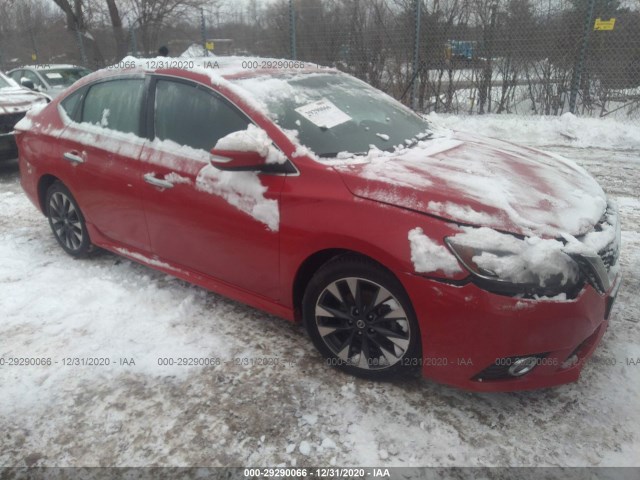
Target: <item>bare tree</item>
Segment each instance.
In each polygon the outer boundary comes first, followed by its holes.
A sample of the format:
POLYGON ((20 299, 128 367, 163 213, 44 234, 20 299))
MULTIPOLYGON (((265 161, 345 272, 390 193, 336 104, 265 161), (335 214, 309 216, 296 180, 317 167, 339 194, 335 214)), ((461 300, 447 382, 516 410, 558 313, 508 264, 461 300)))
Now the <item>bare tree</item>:
POLYGON ((212 3, 207 0, 129 0, 136 23, 140 31, 141 41, 143 48, 147 54, 152 51, 156 51, 160 31, 164 27, 172 23, 176 23, 182 17, 186 17, 193 16, 202 6, 212 3))
POLYGON ((126 55, 127 51, 127 45, 123 29, 122 20, 115 0, 105 0, 107 5, 110 20, 116 45, 116 59, 120 59, 126 55))

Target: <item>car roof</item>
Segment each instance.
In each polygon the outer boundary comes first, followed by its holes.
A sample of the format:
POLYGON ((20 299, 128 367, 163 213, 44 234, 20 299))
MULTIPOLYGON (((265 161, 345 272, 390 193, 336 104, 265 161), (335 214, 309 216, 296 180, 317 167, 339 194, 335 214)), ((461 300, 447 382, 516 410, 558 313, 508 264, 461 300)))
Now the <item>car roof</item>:
POLYGON ((77 65, 65 64, 40 64, 36 65, 26 65, 15 68, 9 71, 10 73, 17 70, 34 70, 38 71, 42 70, 63 69, 82 69, 91 70, 86 67, 81 66, 77 65))
POLYGON ((239 90, 233 81, 241 79, 265 76, 280 77, 288 75, 318 73, 341 74, 339 70, 314 64, 284 59, 277 59, 254 57, 242 57, 236 56, 188 58, 172 57, 140 58, 130 56, 123 59, 116 64, 94 72, 78 80, 69 90, 69 94, 95 82, 117 78, 155 74, 177 77, 221 89, 243 99, 245 105, 253 110, 262 114, 266 113, 260 102, 256 102, 250 92, 244 89, 239 90), (278 68, 296 66, 300 68, 278 68))
POLYGON ((236 79, 263 76, 278 76, 299 73, 317 73, 321 72, 338 73, 336 69, 306 62, 285 59, 233 56, 193 57, 186 58, 174 57, 138 58, 129 56, 125 58, 116 64, 97 71, 82 79, 83 83, 105 77, 111 76, 115 73, 125 74, 146 73, 162 73, 190 77, 189 73, 207 77, 215 83, 216 78, 231 80, 236 79))

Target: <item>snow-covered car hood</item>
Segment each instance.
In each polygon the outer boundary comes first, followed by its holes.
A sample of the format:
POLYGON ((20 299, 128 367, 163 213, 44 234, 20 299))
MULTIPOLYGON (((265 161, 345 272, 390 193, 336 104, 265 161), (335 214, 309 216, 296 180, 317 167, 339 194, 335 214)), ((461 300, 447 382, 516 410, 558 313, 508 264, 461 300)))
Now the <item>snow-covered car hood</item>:
POLYGON ((607 207, 606 197, 600 186, 585 170, 574 163, 559 156, 493 139, 445 130, 435 131, 433 137, 411 148, 391 152, 371 151, 367 156, 335 161, 335 167, 340 173, 347 187, 356 196, 419 211, 464 224, 489 227, 518 234, 557 237, 564 234, 580 235, 590 231, 601 218, 607 207))
POLYGON ((44 95, 21 88, 17 87, 6 88, 0 89, 0 114, 20 112, 26 111, 32 105, 37 102, 41 102, 47 98, 44 95))

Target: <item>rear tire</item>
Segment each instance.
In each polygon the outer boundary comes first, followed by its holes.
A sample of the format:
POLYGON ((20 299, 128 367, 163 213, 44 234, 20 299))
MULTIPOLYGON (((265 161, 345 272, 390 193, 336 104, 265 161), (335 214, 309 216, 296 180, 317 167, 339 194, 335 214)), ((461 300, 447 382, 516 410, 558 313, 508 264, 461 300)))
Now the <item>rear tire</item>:
POLYGON ((85 257, 94 250, 93 249, 82 212, 73 196, 67 188, 60 182, 56 180, 48 189, 46 195, 46 214, 52 231, 60 246, 70 255, 77 258, 85 257))
POLYGON ((330 261, 318 270, 307 286, 303 300, 303 322, 314 344, 329 364, 353 375, 374 380, 382 380, 409 373, 415 373, 420 364, 421 350, 419 326, 409 298, 399 281, 388 271, 374 262, 358 256, 348 255, 330 261))

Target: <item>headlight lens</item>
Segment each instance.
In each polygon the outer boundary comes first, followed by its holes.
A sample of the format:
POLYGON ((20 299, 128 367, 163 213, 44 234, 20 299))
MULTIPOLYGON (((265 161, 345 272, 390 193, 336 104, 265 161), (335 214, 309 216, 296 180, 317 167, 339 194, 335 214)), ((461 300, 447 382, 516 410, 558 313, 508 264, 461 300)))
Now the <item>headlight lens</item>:
POLYGON ((485 289, 499 293, 554 296, 564 292, 570 292, 577 286, 581 279, 579 267, 571 257, 563 252, 564 244, 559 241, 533 237, 522 239, 487 228, 475 228, 465 227, 463 232, 445 239, 447 245, 458 259, 473 276, 474 282, 485 289))

